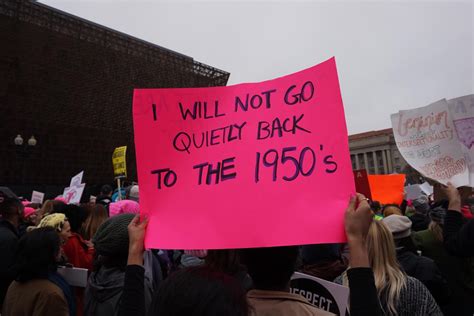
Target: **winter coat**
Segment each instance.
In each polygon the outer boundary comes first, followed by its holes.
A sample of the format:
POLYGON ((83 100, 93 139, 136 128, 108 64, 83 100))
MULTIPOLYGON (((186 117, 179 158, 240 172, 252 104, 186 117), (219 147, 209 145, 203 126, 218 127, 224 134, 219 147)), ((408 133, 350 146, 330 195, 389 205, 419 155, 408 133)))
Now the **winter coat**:
MULTIPOLYGON (((118 315, 120 305, 121 301, 125 277, 125 271, 116 267, 112 267, 108 268, 103 266, 96 271, 92 272, 89 278, 89 282, 85 292, 85 302, 84 315, 93 316, 102 316, 100 315, 114 316, 118 315)), ((152 286, 149 280, 145 279, 144 288, 145 286, 145 306, 150 306, 153 291, 152 286)))
POLYGON ((16 275, 15 262, 15 254, 17 249, 19 238, 17 229, 8 221, 0 218, 0 254, 1 258, 0 263, 0 310, 9 286, 14 279, 16 275))
POLYGON ((19 283, 21 282, 14 281, 10 286, 6 295, 2 312, 2 316, 41 316, 45 315, 64 316, 69 316, 69 310, 67 301, 62 290, 54 283, 46 279, 35 279, 30 281, 19 283))
POLYGON ((426 257, 418 255, 403 248, 397 248, 397 258, 402 268, 406 273, 407 275, 415 278, 422 282, 428 289, 439 305, 442 305, 448 302, 452 293, 447 283, 434 261, 426 257))

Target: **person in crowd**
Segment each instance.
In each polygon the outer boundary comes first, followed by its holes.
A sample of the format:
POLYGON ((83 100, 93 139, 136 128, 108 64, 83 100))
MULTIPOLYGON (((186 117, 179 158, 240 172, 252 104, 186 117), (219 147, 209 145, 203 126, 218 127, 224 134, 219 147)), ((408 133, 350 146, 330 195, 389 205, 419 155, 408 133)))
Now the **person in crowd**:
POLYGON ((107 210, 105 206, 101 204, 97 204, 92 206, 88 216, 82 227, 81 232, 85 240, 91 240, 102 223, 108 219, 108 214, 107 210))
MULTIPOLYGON (((443 315, 439 307, 427 288, 417 279, 406 275, 400 267, 396 257, 395 243, 391 232, 383 221, 372 221, 367 238, 367 245, 370 263, 375 276, 375 283, 382 307, 384 315, 412 316, 415 315, 432 315, 441 316, 443 315)), ((344 274, 336 279, 336 283, 347 285, 348 283, 346 271, 344 274)), ((355 303, 352 296, 349 304, 355 303)))
POLYGON ((332 281, 347 269, 348 263, 346 259, 342 257, 341 248, 342 250, 342 244, 320 244, 318 245, 309 245, 303 246, 301 250, 302 264, 303 264, 300 270, 303 273, 317 277, 325 280, 332 281))
POLYGON ((96 198, 96 204, 101 204, 107 208, 112 201, 112 197, 113 189, 110 185, 106 184, 101 187, 100 193, 96 198))
POLYGON ((430 209, 429 200, 426 195, 422 194, 417 198, 412 201, 412 204, 415 210, 415 214, 414 214, 409 218, 412 222, 412 230, 417 231, 426 230, 430 222, 429 218, 428 213, 430 209))
MULTIPOLYGON (((217 270, 206 264, 201 266, 185 268, 174 273, 166 280, 160 286, 153 296, 151 305, 149 309, 144 296, 145 289, 143 285, 145 272, 143 265, 144 259, 144 238, 147 219, 141 222, 138 215, 129 223, 128 230, 130 238, 128 260, 126 269, 124 290, 118 316, 145 315, 148 308, 148 315, 173 316, 183 316, 187 315, 202 316, 217 316, 221 315, 234 316, 248 316, 250 311, 244 290, 238 280, 221 271, 217 270)), ((210 253, 211 257, 216 256, 222 259, 222 255, 210 253)))
POLYGON ((411 235, 411 231, 412 223, 408 217, 396 215, 391 216, 383 219, 383 222, 392 233, 395 243, 397 254, 397 259, 406 274, 419 280, 427 287, 435 299, 439 306, 443 306, 450 302, 451 291, 447 282, 433 260, 424 256, 419 255, 413 242, 411 235))
POLYGON ((445 192, 448 198, 449 202, 448 210, 446 216, 443 231, 444 244, 447 250, 453 255, 463 257, 470 257, 474 256, 474 219, 470 219, 466 223, 461 212, 461 198, 458 190, 450 182, 445 190, 445 192))
POLYGON ((453 292, 449 304, 441 306, 442 310, 445 315, 457 315, 461 316, 466 315, 472 316, 474 313, 474 302, 472 299, 474 296, 474 267, 471 260, 450 255, 445 248, 443 244, 443 233, 444 221, 446 214, 446 209, 440 206, 431 210, 429 214, 431 221, 427 230, 413 233, 413 240, 417 249, 421 251, 422 255, 432 259, 446 278, 449 286, 453 292))
POLYGON ((0 252, 1 256, 0 263, 0 309, 1 307, 9 285, 14 279, 16 274, 15 263, 15 254, 17 249, 19 237, 18 227, 19 227, 24 207, 22 203, 17 199, 12 197, 8 197, 1 192, 0 193, 0 197, 2 201, 0 204, 0 252))
POLYGON ((312 305, 303 297, 298 294, 291 293, 289 290, 290 279, 295 271, 299 250, 297 246, 261 248, 246 249, 242 251, 243 261, 247 268, 255 289, 248 292, 248 298, 250 305, 254 308, 256 316, 285 315, 333 315, 333 314, 317 308, 312 305))
POLYGON ((112 217, 121 214, 138 214, 139 212, 139 203, 136 202, 131 200, 119 200, 121 201, 111 202, 109 205, 109 216, 112 217))
POLYGON ((60 252, 60 238, 56 231, 50 227, 43 227, 25 234, 20 240, 18 245, 17 260, 18 273, 14 282, 10 285, 3 305, 2 316, 52 315, 57 316, 75 316, 75 311, 74 302, 71 289, 64 279, 56 272, 56 259, 60 252))
MULTIPOLYGON (((90 241, 82 239, 84 238, 78 233, 82 227, 86 216, 86 212, 83 207, 80 207, 76 205, 68 204, 57 214, 64 214, 68 220, 71 232, 70 236, 63 246, 62 248, 68 263, 77 268, 83 268, 92 271, 95 251, 93 245, 90 241)), ((84 303, 84 289, 80 288, 76 288, 74 291, 77 309, 77 315, 81 316, 82 314, 84 303)))
POLYGON ((213 271, 219 271, 236 278, 240 283, 243 289, 246 291, 250 290, 252 287, 252 281, 247 272, 246 268, 241 264, 240 255, 239 251, 235 249, 223 249, 221 250, 208 250, 204 260, 205 260, 205 265, 209 267, 213 271))
POLYGON ((31 207, 25 205, 24 209, 21 220, 20 219, 20 224, 18 228, 19 235, 20 237, 24 235, 27 231, 32 229, 38 224, 37 221, 37 213, 35 209, 31 207))
POLYGON ((376 215, 383 216, 382 207, 379 201, 371 201, 370 204, 371 209, 375 216, 376 215))
POLYGON ((384 206, 382 210, 383 212, 383 217, 387 217, 393 215, 403 215, 398 205, 394 204, 388 204, 384 206))
MULTIPOLYGON (((247 296, 250 304, 255 311, 255 316, 280 315, 330 315, 332 314, 313 306, 300 295, 289 292, 289 281, 294 272, 299 251, 297 246, 283 247, 246 249, 242 251, 243 260, 253 281, 255 289, 248 292, 247 296)), ((345 227, 348 240, 350 255, 350 268, 348 272, 350 293, 352 302, 350 311, 351 315, 380 315, 380 307, 378 301, 373 274, 369 266, 369 259, 365 243, 368 229, 372 220, 372 212, 365 198, 361 194, 356 197, 352 197, 345 214, 345 227)))
POLYGON ((71 204, 67 205, 60 211, 56 214, 64 214, 67 219, 70 226, 71 233, 69 238, 63 246, 63 251, 67 258, 69 263, 78 268, 84 268, 92 271, 94 255, 94 248, 91 242, 84 239, 79 233, 85 220, 86 214, 84 208, 71 204))
POLYGON ((55 229, 59 236, 61 241, 61 245, 64 245, 68 241, 71 236, 71 227, 68 218, 64 214, 60 213, 54 213, 46 216, 41 220, 37 227, 37 228, 46 227, 51 227, 55 229))
POLYGON ((126 199, 128 200, 132 200, 138 203, 139 201, 139 186, 137 185, 132 185, 128 187, 126 191, 126 199))
MULTIPOLYGON (((127 227, 135 216, 132 214, 120 214, 112 217, 105 221, 99 228, 93 238, 93 242, 96 250, 96 261, 94 265, 94 269, 89 278, 89 282, 86 288, 85 295, 85 302, 84 315, 117 315, 121 301, 126 295, 122 294, 124 286, 125 274, 127 263, 127 256, 129 252, 129 240, 127 227)), ((146 306, 150 306, 153 289, 153 275, 149 275, 148 270, 141 284, 144 288, 141 292, 146 306)), ((146 260, 142 260, 141 265, 146 265, 146 260)))

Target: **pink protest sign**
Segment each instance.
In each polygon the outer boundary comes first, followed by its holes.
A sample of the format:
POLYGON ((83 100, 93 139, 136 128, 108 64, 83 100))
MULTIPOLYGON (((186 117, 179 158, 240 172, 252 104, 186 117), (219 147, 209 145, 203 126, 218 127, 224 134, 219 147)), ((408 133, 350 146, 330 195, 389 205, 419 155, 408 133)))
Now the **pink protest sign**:
POLYGON ((133 113, 136 153, 140 191, 140 209, 150 220, 145 241, 148 248, 174 249, 205 249, 238 248, 345 242, 343 216, 350 196, 354 191, 354 182, 349 154, 347 133, 335 62, 334 58, 301 72, 265 82, 224 87, 173 89, 134 89, 133 113))

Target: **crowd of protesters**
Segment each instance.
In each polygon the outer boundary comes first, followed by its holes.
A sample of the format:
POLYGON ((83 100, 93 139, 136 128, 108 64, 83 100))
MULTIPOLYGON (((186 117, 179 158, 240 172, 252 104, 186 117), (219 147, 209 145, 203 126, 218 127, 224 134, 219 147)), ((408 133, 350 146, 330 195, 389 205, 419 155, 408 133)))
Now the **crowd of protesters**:
POLYGON ((46 201, 42 204, 32 203, 18 197, 6 187, 0 187, 0 307, 2 316, 45 315, 161 315, 224 315, 228 316, 333 315, 312 305, 302 296, 290 292, 290 280, 294 272, 298 271, 349 287, 350 297, 348 311, 351 315, 474 315, 474 202, 472 196, 462 202, 458 190, 450 184, 445 189, 446 199, 435 202, 425 194, 399 205, 382 205, 359 194, 349 200, 345 216, 346 244, 330 244, 244 249, 210 250, 144 250, 144 241, 147 219, 139 217, 139 192, 137 184, 122 192, 124 200, 117 200, 118 195, 110 185, 104 185, 94 202, 78 205, 67 204, 60 197, 46 201), (85 288, 71 286, 57 269, 61 266, 88 269, 88 280, 85 288))

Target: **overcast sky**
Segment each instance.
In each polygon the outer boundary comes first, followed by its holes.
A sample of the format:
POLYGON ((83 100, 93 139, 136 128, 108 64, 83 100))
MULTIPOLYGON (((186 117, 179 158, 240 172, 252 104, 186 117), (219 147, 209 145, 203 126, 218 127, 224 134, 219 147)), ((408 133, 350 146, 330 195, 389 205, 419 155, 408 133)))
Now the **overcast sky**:
POLYGON ((190 56, 196 60, 232 73, 228 84, 262 81, 298 71, 321 62, 332 56, 336 56, 349 134, 390 127, 390 114, 399 110, 423 106, 442 98, 451 98, 474 93, 474 1, 410 1, 405 2, 393 1, 347 2, 324 1, 261 1, 257 2, 241 1, 114 1, 43 0, 41 2, 81 17, 190 56))

